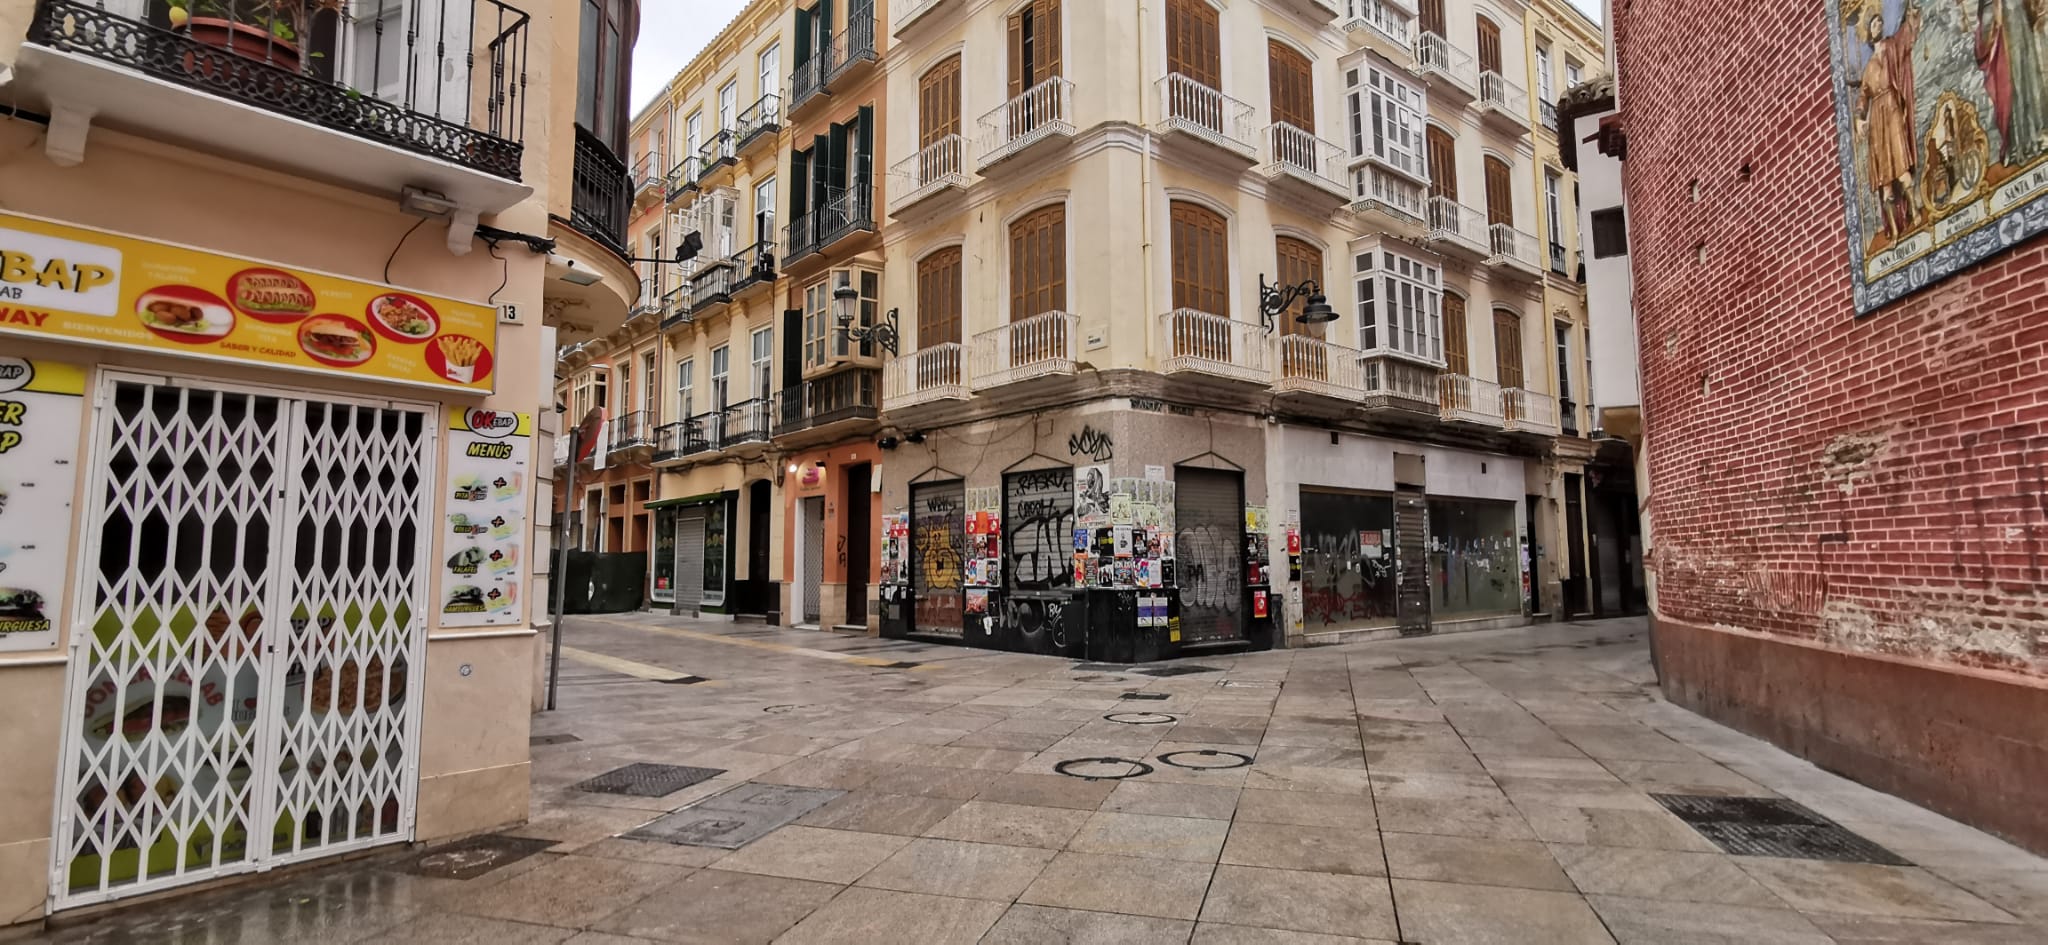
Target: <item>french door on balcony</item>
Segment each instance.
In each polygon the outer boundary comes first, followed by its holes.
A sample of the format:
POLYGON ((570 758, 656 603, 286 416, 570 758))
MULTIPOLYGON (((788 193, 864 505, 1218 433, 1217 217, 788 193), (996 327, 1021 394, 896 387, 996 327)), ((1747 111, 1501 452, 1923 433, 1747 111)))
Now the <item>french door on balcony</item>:
POLYGON ((1444 0, 1419 0, 1419 31, 1426 33, 1433 33, 1439 36, 1447 36, 1445 16, 1444 0))
MULTIPOLYGON (((1429 125, 1426 130, 1427 165, 1430 178, 1430 193, 1432 197, 1444 197, 1454 204, 1458 201, 1458 191, 1455 138, 1440 127, 1429 125)), ((1457 220, 1454 207, 1445 219, 1457 220)))
POLYGON ((959 135, 961 130, 961 58, 956 53, 927 71, 920 79, 919 110, 919 152, 916 185, 922 186, 962 172, 961 147, 933 148, 947 139, 959 135))
MULTIPOLYGON (((1204 0, 1168 0, 1166 8, 1167 70, 1170 75, 1176 74, 1206 89, 1221 91, 1220 17, 1217 10, 1204 0)), ((1169 100, 1169 118, 1197 124, 1219 134, 1223 133, 1223 111, 1208 99, 1185 90, 1174 93, 1169 100)))
POLYGON ((1316 131, 1311 64, 1307 57, 1291 46, 1276 40, 1268 40, 1269 75, 1269 94, 1274 122, 1285 123, 1310 134, 1316 131))
POLYGON ((1512 173, 1508 163, 1490 155, 1485 158, 1485 181, 1488 221, 1490 225, 1512 225, 1514 221, 1513 202, 1512 173))
POLYGON ((1065 311, 1067 303, 1065 204, 1054 204, 1035 211, 1012 224, 1010 236, 1011 297, 1010 322, 1018 327, 1009 330, 1009 367, 1019 367, 1065 356, 1068 346, 1065 322, 1018 324, 1044 313, 1065 311))
MULTIPOLYGON (((1228 283, 1228 226, 1223 217, 1203 205, 1177 200, 1170 205, 1171 237, 1172 303, 1175 310, 1191 310, 1228 318, 1230 313, 1228 283)), ((1198 358, 1232 364, 1230 334, 1177 327, 1170 356, 1198 358)))
POLYGON ((1503 73, 1502 37, 1500 28, 1497 24, 1483 16, 1476 17, 1477 49, 1480 72, 1503 73))
POLYGON ((342 62, 347 65, 347 84, 361 92, 386 101, 410 102, 414 111, 459 123, 467 122, 470 107, 469 82, 471 43, 472 0, 357 0, 349 5, 342 62))

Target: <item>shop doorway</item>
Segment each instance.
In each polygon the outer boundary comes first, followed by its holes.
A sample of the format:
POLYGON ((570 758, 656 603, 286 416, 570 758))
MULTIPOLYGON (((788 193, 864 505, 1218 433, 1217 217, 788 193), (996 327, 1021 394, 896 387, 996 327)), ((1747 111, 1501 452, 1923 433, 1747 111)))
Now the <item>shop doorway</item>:
POLYGON ((428 407, 299 398, 274 390, 199 386, 109 374, 99 385, 81 572, 79 634, 68 690, 53 888, 57 908, 69 908, 408 839, 413 833, 419 716, 414 671, 422 662, 425 636, 434 410, 428 407))
POLYGON ((1428 505, 1424 486, 1402 484, 1397 486, 1395 505, 1395 521, 1397 608, 1397 624, 1403 636, 1423 635, 1433 632, 1429 575, 1430 567, 1428 505))
POLYGON ((705 604, 706 551, 707 517, 704 505, 680 510, 677 517, 676 546, 676 588, 674 594, 674 613, 697 616, 705 604))
POLYGON ((800 596, 800 622, 816 626, 822 621, 822 592, 824 557, 825 499, 821 496, 800 499, 800 539, 799 558, 802 572, 797 581, 800 596))
POLYGON ((837 554, 845 572, 845 625, 864 627, 868 624, 868 605, 867 600, 871 555, 875 542, 872 526, 871 504, 872 467, 863 463, 845 467, 846 494, 842 505, 844 530, 839 533, 837 554))
POLYGON ((1184 644, 1194 645, 1244 639, 1244 524, 1242 472, 1194 467, 1176 467, 1176 549, 1184 644))
POLYGON ((964 481, 954 481, 913 485, 911 489, 911 579, 914 608, 912 630, 917 633, 954 638, 963 637, 964 611, 963 585, 965 544, 964 517, 964 481))

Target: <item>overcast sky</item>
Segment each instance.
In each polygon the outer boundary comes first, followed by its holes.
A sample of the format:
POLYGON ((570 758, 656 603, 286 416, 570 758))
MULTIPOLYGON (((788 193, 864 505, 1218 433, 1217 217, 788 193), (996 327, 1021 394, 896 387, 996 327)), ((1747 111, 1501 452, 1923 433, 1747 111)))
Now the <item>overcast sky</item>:
MULTIPOLYGON (((747 0, 646 0, 642 4, 642 21, 638 44, 634 48, 633 107, 636 112, 655 96, 674 75, 678 72, 730 22, 746 4, 747 0)), ((1598 22, 1600 14, 1601 0, 1569 0, 1598 22)))

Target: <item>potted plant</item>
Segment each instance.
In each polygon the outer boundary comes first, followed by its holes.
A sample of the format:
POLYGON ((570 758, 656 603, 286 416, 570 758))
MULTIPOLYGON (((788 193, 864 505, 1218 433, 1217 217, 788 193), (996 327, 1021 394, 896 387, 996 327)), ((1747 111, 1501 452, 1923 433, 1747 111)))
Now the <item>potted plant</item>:
POLYGON ((309 59, 321 57, 319 52, 305 53, 301 46, 304 37, 308 37, 314 17, 321 12, 343 13, 347 0, 169 0, 171 26, 197 41, 257 61, 264 62, 295 73, 304 72, 309 59))

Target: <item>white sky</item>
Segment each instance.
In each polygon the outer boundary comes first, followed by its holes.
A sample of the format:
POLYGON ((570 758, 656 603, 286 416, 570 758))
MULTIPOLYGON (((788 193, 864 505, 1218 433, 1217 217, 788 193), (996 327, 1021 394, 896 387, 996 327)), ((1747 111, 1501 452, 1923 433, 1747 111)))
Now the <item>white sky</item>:
MULTIPOLYGON (((632 82, 632 106, 636 113, 650 100, 745 7, 747 0, 643 0, 641 14, 642 20, 638 43, 635 48, 632 82)), ((1570 0, 1598 24, 1601 13, 1601 0, 1570 0)))

